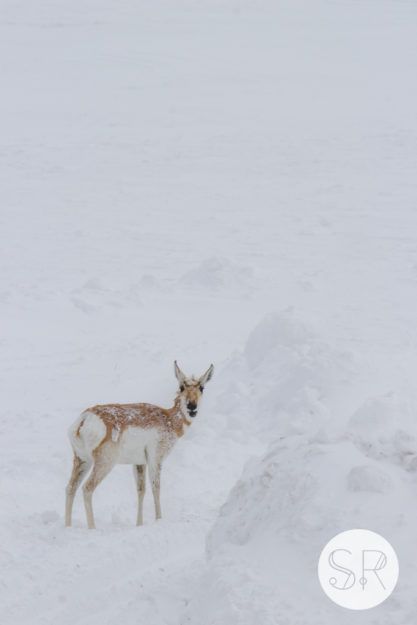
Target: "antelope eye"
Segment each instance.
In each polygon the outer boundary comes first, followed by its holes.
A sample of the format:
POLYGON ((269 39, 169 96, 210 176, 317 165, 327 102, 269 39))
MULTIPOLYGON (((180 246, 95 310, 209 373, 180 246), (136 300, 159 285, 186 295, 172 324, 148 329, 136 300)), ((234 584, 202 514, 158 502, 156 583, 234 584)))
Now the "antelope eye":
POLYGON ((184 385, 180 385, 180 391, 183 392, 185 388, 184 385))
POLYGON ((204 388, 201 384, 199 387, 200 392, 203 393, 204 389, 204 388))

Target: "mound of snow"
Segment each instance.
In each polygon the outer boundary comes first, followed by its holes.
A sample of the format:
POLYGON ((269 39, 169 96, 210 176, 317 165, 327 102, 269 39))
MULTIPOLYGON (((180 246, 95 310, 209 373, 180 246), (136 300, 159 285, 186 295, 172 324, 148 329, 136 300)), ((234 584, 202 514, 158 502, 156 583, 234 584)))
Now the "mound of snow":
POLYGON ((382 396, 368 399, 356 410, 350 419, 348 424, 349 438, 368 456, 378 459, 385 459, 398 464, 411 471, 415 471, 417 467, 417 432, 415 424, 415 418, 416 412, 411 403, 393 393, 389 393, 382 396))
POLYGON ((343 530, 359 527, 369 528, 385 536, 396 549, 401 565, 401 581, 394 595, 380 608, 361 614, 361 623, 376 623, 390 625, 394 622, 411 623, 417 612, 417 594, 411 590, 416 587, 417 577, 413 554, 409 544, 410 536, 414 535, 417 504, 415 481, 404 469, 385 461, 368 458, 352 441, 340 437, 326 442, 307 436, 288 436, 274 443, 264 457, 247 465, 243 475, 231 492, 207 541, 208 568, 201 582, 200 591, 187 609, 183 622, 211 625, 226 621, 230 625, 256 625, 260 622, 283 625, 306 624, 310 625, 351 624, 352 615, 336 606, 323 594, 318 582, 316 571, 320 552, 329 539, 343 530))
POLYGON ((181 276, 179 281, 183 286, 190 287, 199 287, 210 290, 229 289, 236 287, 242 288, 251 287, 252 283, 252 270, 248 267, 241 266, 225 258, 211 257, 201 262, 197 267, 190 270, 181 276))
MULTIPOLYGON (((269 441, 273 435, 304 432, 312 428, 331 426, 335 407, 339 408, 341 396, 346 397, 346 390, 355 383, 354 360, 351 354, 335 350, 316 337, 315 333, 299 321, 291 309, 267 315, 254 329, 249 336, 243 351, 235 354, 224 367, 218 383, 219 391, 214 411, 227 417, 228 424, 235 429, 251 422, 253 432, 267 437, 269 441)), ((343 402, 347 411, 350 402, 343 402)))
POLYGON ((132 283, 127 280, 112 280, 108 279, 105 281, 96 277, 92 277, 71 291, 70 296, 70 300, 75 307, 87 314, 92 314, 107 308, 114 309, 121 308, 127 304, 141 305, 141 299, 144 289, 149 287, 149 283, 144 276, 141 282, 137 283, 132 283))
POLYGON ((226 366, 220 378, 224 386, 217 398, 217 413, 224 409, 231 436, 240 430, 243 436, 268 437, 270 444, 263 457, 248 462, 242 476, 231 491, 207 540, 207 567, 195 596, 184 614, 183 623, 246 625, 327 625, 352 623, 351 613, 336 606, 325 596, 319 584, 316 570, 321 549, 338 533, 348 529, 365 528, 381 534, 394 546, 400 562, 401 578, 394 595, 381 606, 360 615, 362 624, 414 623, 417 616, 417 574, 409 537, 414 536, 417 511, 416 441, 412 406, 392 393, 363 401, 356 392, 355 360, 349 355, 335 350, 315 336, 313 331, 298 321, 290 310, 268 316, 251 333, 242 352, 236 354, 226 366))

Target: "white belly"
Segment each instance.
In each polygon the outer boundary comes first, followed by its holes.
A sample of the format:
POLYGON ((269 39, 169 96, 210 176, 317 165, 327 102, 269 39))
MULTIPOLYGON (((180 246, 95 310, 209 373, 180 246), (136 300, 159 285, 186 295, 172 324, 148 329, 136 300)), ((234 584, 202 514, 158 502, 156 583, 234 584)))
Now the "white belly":
POLYGON ((148 452, 148 456, 154 458, 158 444, 159 434, 158 430, 153 428, 146 429, 130 427, 120 435, 117 463, 122 464, 146 464, 145 448, 148 452))

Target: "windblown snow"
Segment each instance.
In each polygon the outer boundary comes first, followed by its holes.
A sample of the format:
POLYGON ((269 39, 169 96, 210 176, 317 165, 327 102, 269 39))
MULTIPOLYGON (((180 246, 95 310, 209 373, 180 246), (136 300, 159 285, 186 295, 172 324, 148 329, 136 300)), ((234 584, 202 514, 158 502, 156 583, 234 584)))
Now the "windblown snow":
POLYGON ((297 1, 156 0, 151 3, 81 0, 63 3, 4 0, 0 7, 0 47, 2 54, 0 229, 2 240, 0 275, 1 457, 0 595, 1 619, 5 625, 260 625, 344 625, 352 622, 352 613, 331 603, 319 586, 316 569, 322 547, 338 532, 360 526, 380 533, 396 548, 401 575, 394 594, 377 608, 353 615, 361 625, 414 625, 417 619, 416 527, 417 511, 417 297, 417 79, 417 4, 393 0, 297 1), (116 467, 94 493, 97 531, 87 531, 81 493, 76 498, 73 529, 64 529, 64 492, 73 462, 66 430, 83 410, 95 404, 149 402, 169 407, 177 390, 172 364, 176 358, 186 374, 201 375, 213 361, 216 367, 195 421, 168 458, 162 471, 162 521, 154 522, 150 487, 145 496, 145 526, 136 528, 136 489, 129 467, 116 467))

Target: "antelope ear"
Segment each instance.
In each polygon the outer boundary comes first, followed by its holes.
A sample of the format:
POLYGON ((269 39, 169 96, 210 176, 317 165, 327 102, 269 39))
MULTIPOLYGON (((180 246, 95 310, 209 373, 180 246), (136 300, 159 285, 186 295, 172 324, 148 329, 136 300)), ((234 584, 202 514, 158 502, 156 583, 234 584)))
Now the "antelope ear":
POLYGON ((204 387, 205 384, 211 379, 213 374, 214 368, 213 364, 211 364, 207 371, 199 378, 199 381, 200 385, 204 387))
POLYGON ((180 384, 184 384, 186 377, 179 367, 176 360, 175 362, 174 360, 174 367, 175 375, 177 379, 180 384))

